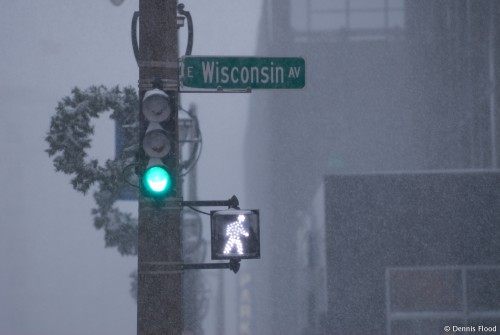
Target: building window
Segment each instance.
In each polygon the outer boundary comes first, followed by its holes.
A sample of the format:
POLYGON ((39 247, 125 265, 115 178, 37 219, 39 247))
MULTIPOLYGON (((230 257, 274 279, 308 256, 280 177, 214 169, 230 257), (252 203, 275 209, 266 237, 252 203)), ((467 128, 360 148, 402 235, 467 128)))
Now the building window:
POLYGON ((435 334, 466 332, 481 332, 485 329, 493 329, 500 321, 500 266, 474 265, 470 266, 436 266, 398 267, 386 269, 386 335, 435 334))
POLYGON ((404 26, 404 0, 291 0, 291 26, 294 31, 300 34, 304 33, 341 32, 349 34, 370 36, 387 34, 390 30, 401 30, 404 26))

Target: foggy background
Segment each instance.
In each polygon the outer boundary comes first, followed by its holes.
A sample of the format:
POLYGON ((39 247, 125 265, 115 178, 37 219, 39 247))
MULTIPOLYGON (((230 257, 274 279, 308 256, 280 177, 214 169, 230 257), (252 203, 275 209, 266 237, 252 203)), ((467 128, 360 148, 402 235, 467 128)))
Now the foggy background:
MULTIPOLYGON (((133 54, 130 38, 132 13, 138 10, 138 0, 127 0, 117 8, 109 0, 75 1, 53 0, 3 0, 0 15, 0 133, 0 177, 2 188, 0 198, 0 334, 18 335, 65 334, 136 334, 136 304, 129 294, 131 273, 137 266, 137 257, 121 257, 115 249, 105 249, 103 231, 95 230, 90 210, 95 206, 91 191, 86 197, 74 191, 69 183, 70 177, 54 171, 52 161, 45 152, 48 146, 44 139, 57 103, 76 86, 82 89, 99 84, 137 87, 138 69, 133 54)), ((244 204, 242 148, 247 111, 248 94, 182 94, 182 107, 187 108, 191 102, 197 103, 204 144, 198 167, 199 199, 227 199, 235 193, 244 204)), ((211 1, 182 1, 194 19, 194 38, 193 55, 254 55, 261 1, 211 1)), ((94 121, 96 132, 90 154, 101 161, 114 156, 114 123, 105 118, 94 121)), ((188 26, 180 31, 180 51, 184 53, 188 26)), ((120 207, 136 214, 137 202, 122 202, 120 207)))
MULTIPOLYGON (((498 147, 498 88, 500 37, 500 2, 493 0, 230 0, 202 1, 184 1, 194 20, 194 55, 246 55, 304 57, 306 65, 306 87, 301 90, 256 90, 250 94, 181 94, 183 108, 196 103, 203 136, 203 151, 198 166, 198 200, 224 200, 236 194, 243 209, 260 209, 262 259, 244 261, 237 276, 227 271, 202 271, 210 305, 204 321, 205 335, 329 334, 442 334, 443 326, 478 320, 493 325, 500 323, 500 256, 498 147), (423 279, 409 283, 406 276, 423 279)), ((130 296, 130 274, 137 266, 135 257, 120 257, 116 250, 104 248, 103 232, 94 229, 90 210, 95 206, 91 193, 85 197, 71 189, 70 177, 55 172, 44 139, 57 103, 75 86, 84 89, 92 85, 137 86, 138 72, 130 40, 130 23, 139 1, 127 0, 118 8, 106 0, 81 2, 4 0, 0 17, 0 107, 2 111, 0 126, 0 176, 3 188, 0 197, 0 334, 136 334, 136 303, 130 296)), ((113 124, 105 119, 95 120, 96 132, 92 155, 102 161, 114 155, 113 124)), ((120 207, 135 214, 137 202, 123 202, 120 207)), ((180 51, 184 52, 187 32, 187 27, 180 32, 180 51)))
POLYGON ((443 334, 448 326, 500 325, 500 240, 498 196, 498 89, 500 35, 499 30, 500 2, 487 0, 266 0, 263 6, 263 18, 258 40, 258 54, 303 56, 306 64, 306 87, 297 91, 259 91, 252 95, 246 138, 246 191, 249 202, 261 209, 262 260, 248 265, 247 284, 239 286, 252 292, 251 299, 240 298, 240 334, 296 334, 347 335, 370 334, 400 335, 443 334), (416 278, 410 285, 400 275, 416 278))

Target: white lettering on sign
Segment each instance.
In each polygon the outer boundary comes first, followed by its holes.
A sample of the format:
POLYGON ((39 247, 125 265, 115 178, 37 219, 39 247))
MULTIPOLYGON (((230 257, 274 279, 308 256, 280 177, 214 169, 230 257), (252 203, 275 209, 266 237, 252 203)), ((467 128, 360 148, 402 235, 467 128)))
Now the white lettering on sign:
POLYGON ((300 74, 300 67, 291 67, 289 73, 289 78, 298 78, 300 74))
MULTIPOLYGON (((274 84, 284 84, 285 69, 281 66, 274 66, 273 62, 270 63, 271 66, 250 66, 252 67, 243 66, 239 67, 235 66, 219 66, 219 62, 213 61, 202 61, 203 82, 209 84, 225 84, 229 83, 236 84, 240 82, 244 84, 265 84, 269 83, 274 84)), ((290 68, 288 78, 295 78, 299 76, 300 71, 300 67, 295 68, 290 68)))

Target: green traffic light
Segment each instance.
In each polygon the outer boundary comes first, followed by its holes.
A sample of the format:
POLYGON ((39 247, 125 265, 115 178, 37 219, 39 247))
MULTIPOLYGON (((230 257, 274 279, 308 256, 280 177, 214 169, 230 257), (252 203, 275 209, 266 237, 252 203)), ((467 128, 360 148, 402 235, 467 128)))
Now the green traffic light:
POLYGON ((154 166, 147 169, 143 176, 143 184, 145 188, 150 194, 155 195, 162 195, 166 193, 171 189, 172 185, 171 176, 164 167, 158 166, 154 166))

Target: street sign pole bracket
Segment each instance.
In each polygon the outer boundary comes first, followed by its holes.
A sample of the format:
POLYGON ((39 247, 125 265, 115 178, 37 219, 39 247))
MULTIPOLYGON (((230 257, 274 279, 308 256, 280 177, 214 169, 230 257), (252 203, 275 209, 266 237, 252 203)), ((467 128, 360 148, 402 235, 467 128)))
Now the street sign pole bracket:
POLYGON ((140 91, 144 90, 145 91, 150 90, 154 88, 159 88, 165 91, 172 91, 179 92, 178 84, 177 80, 166 79, 156 78, 149 78, 147 79, 143 79, 139 80, 138 84, 140 91))
POLYGON ((249 87, 245 89, 225 89, 221 87, 218 87, 215 91, 213 90, 206 90, 202 89, 196 90, 191 89, 187 90, 179 89, 179 93, 229 93, 252 93, 252 89, 249 87))

